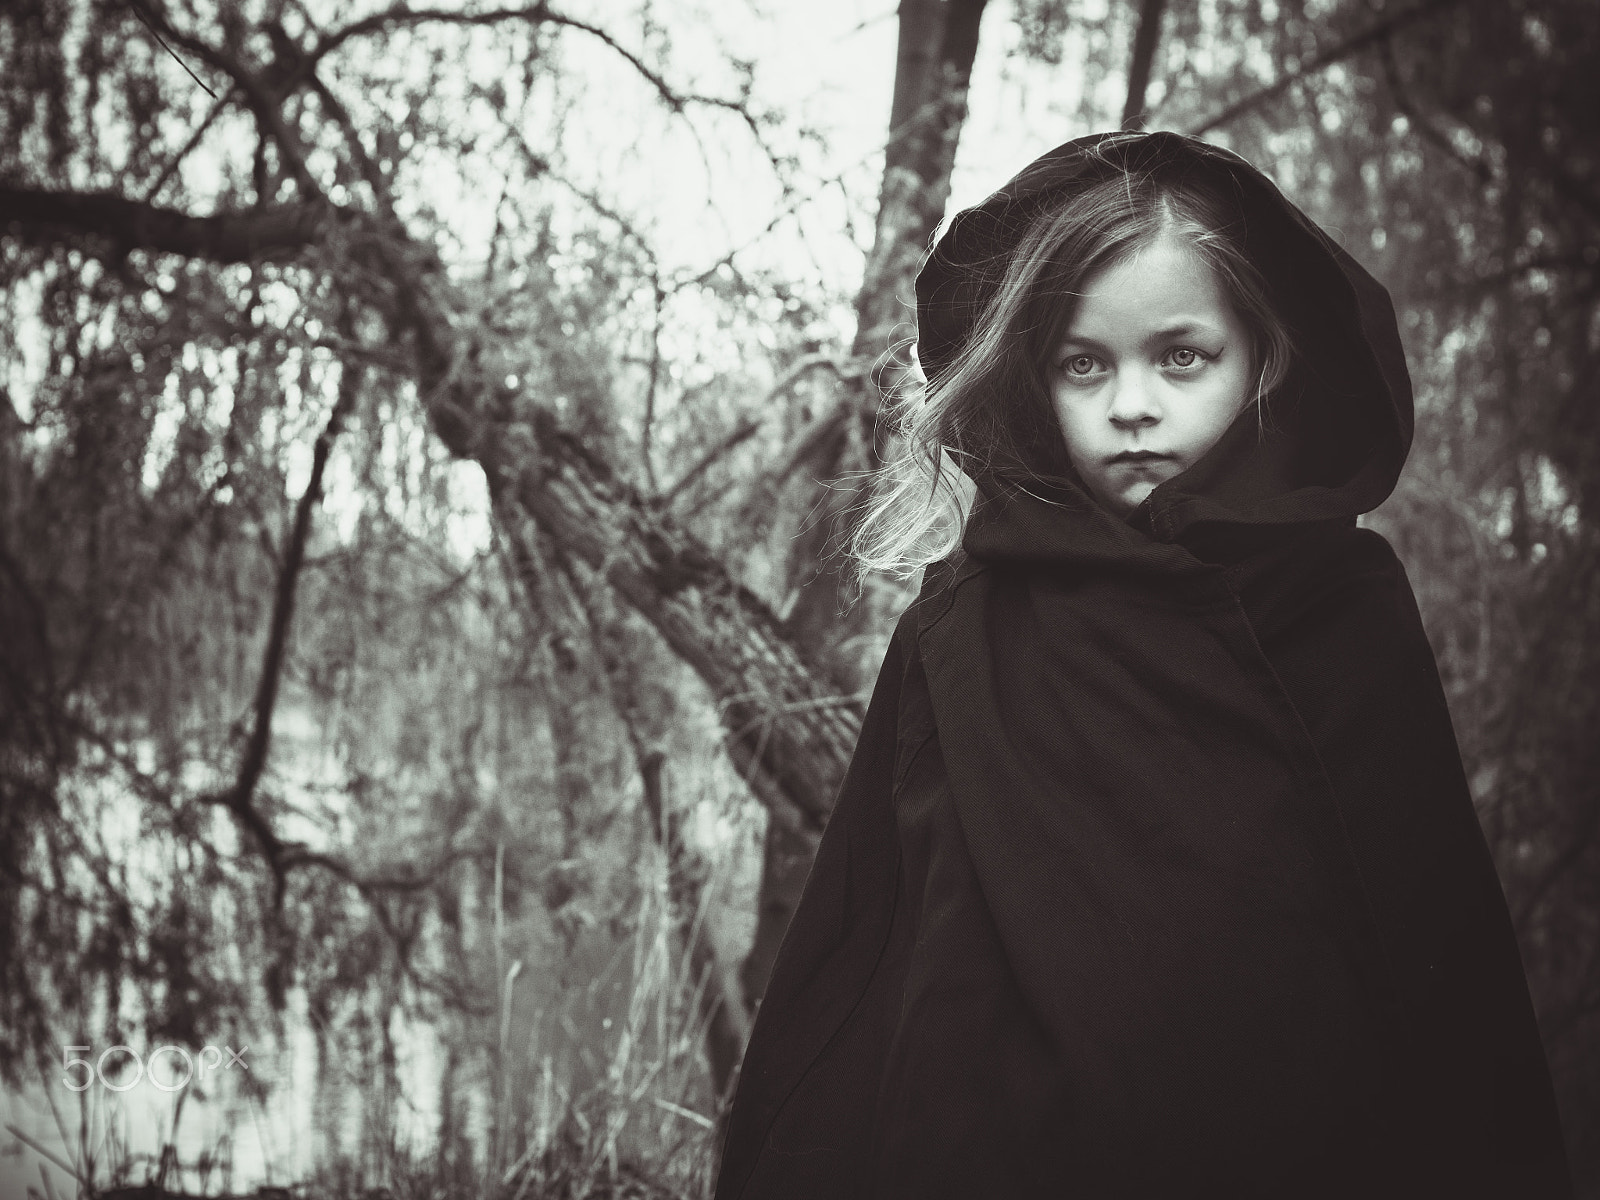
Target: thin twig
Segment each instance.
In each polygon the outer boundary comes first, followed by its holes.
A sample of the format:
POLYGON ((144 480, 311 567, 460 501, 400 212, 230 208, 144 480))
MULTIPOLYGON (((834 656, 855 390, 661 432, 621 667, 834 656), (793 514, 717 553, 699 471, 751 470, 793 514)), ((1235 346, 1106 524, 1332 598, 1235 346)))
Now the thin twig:
POLYGON ((128 0, 130 8, 146 27, 154 38, 185 71, 195 83, 214 99, 218 99, 217 93, 204 83, 163 38, 147 14, 142 0, 128 0))
POLYGON ((186 143, 169 161, 155 181, 148 190, 144 198, 145 203, 153 202, 184 160, 196 147, 217 116, 223 111, 232 92, 232 88, 219 97, 186 143))
POLYGON ((660 488, 654 464, 653 440, 659 382, 662 363, 661 339, 663 308, 665 295, 658 275, 652 270, 651 280, 653 303, 653 317, 651 331, 651 347, 644 410, 642 419, 640 452, 647 484, 651 494, 659 494, 660 488))
POLYGON ((233 785, 225 791, 206 798, 207 802, 220 804, 230 809, 258 840, 275 874, 277 902, 282 902, 285 883, 283 855, 287 848, 273 831, 264 815, 254 807, 253 797, 265 767, 297 589, 314 509, 321 499, 324 472, 333 445, 358 396, 362 369, 346 367, 341 377, 338 394, 332 411, 315 444, 310 478, 298 502, 291 534, 283 555, 254 706, 254 722, 233 785))
POLYGON ((668 506, 721 458, 755 434, 759 429, 766 415, 774 410, 775 402, 806 373, 818 367, 826 367, 843 376, 844 367, 836 357, 821 352, 802 357, 778 380, 758 407, 762 416, 748 417, 708 450, 670 487, 659 498, 657 503, 663 507, 668 506))

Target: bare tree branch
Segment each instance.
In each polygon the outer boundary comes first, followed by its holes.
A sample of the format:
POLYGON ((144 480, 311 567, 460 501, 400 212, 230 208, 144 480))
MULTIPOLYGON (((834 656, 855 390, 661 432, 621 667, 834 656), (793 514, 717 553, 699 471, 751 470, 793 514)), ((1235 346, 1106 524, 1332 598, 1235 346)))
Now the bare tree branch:
POLYGON ((0 228, 14 227, 23 234, 61 234, 94 236, 109 242, 122 252, 138 249, 170 253, 221 263, 276 261, 293 257, 320 238, 329 215, 338 212, 332 205, 292 205, 201 217, 108 193, 73 193, 23 188, 0 187, 0 228))
POLYGON ((380 213, 393 224, 399 225, 387 182, 361 142, 358 129, 345 106, 312 69, 307 71, 311 87, 339 128, 359 172, 371 191, 380 213))
POLYGON ((799 358, 773 386, 758 407, 759 416, 748 417, 710 448, 655 500, 660 507, 670 506, 675 499, 698 480, 707 470, 728 453, 754 435, 785 393, 808 372, 819 367, 826 367, 842 377, 846 376, 845 368, 835 356, 823 353, 815 353, 799 358))
POLYGON ((1191 136, 1197 137, 1229 123, 1241 115, 1272 100, 1294 85, 1338 62, 1388 38, 1416 21, 1439 13, 1462 2, 1462 0, 1423 0, 1412 7, 1377 22, 1368 28, 1317 55, 1294 70, 1288 71, 1276 81, 1226 106, 1215 114, 1186 131, 1191 136))
POLYGON ((280 107, 282 95, 274 96, 259 78, 226 53, 195 36, 178 31, 162 12, 155 9, 145 0, 128 0, 141 20, 160 36, 189 51, 206 64, 226 74, 244 97, 249 108, 277 146, 292 176, 308 200, 322 199, 322 193, 306 166, 304 147, 284 121, 280 107))
POLYGON ((207 131, 226 106, 233 93, 231 89, 215 101, 205 117, 197 126, 187 142, 170 159, 144 195, 145 202, 153 202, 187 157, 197 146, 207 131))
MULTIPOLYGON (((340 857, 311 850, 302 844, 278 841, 278 866, 285 876, 292 870, 309 867, 322 868, 346 882, 369 899, 385 892, 416 892, 430 888, 451 864, 479 853, 477 848, 445 849, 431 866, 390 875, 365 875, 340 857)), ((121 744, 77 713, 53 707, 50 716, 95 747, 119 770, 121 780, 143 799, 169 813, 178 813, 192 798, 176 795, 167 781, 146 771, 121 744)), ((197 797, 201 803, 221 803, 216 795, 197 797)), ((83 855, 92 856, 88 848, 79 842, 77 847, 83 855)), ((105 881, 109 892, 116 891, 105 881)))
POLYGON ((309 481, 297 504, 293 524, 278 577, 268 635, 254 707, 254 722, 233 785, 225 791, 205 798, 207 802, 227 806, 254 835, 264 850, 275 875, 277 900, 281 905, 284 889, 284 845, 252 801, 266 763, 271 737, 271 727, 283 670, 289 630, 314 509, 320 503, 326 464, 343 422, 353 408, 360 388, 361 368, 345 367, 342 371, 337 397, 330 416, 315 444, 309 481))
POLYGON ((362 18, 324 36, 307 57, 312 66, 351 39, 400 28, 429 24, 481 27, 515 21, 569 28, 597 39, 625 61, 653 88, 670 110, 680 113, 692 104, 733 110, 750 122, 751 116, 743 100, 692 93, 680 93, 657 71, 603 28, 589 22, 560 13, 544 2, 532 5, 475 11, 416 8, 400 4, 362 18))
POLYGON ((373 900, 385 893, 414 893, 424 891, 434 886, 450 866, 459 861, 475 857, 481 851, 478 847, 447 849, 428 866, 390 875, 364 875, 341 858, 297 845, 285 845, 281 864, 285 871, 307 867, 319 867, 347 883, 365 898, 373 900))
POLYGON ((661 334, 663 323, 663 308, 666 296, 652 263, 651 281, 652 289, 652 318, 648 370, 640 437, 640 454, 645 479, 652 497, 660 494, 660 486, 654 463, 654 430, 662 362, 661 334))

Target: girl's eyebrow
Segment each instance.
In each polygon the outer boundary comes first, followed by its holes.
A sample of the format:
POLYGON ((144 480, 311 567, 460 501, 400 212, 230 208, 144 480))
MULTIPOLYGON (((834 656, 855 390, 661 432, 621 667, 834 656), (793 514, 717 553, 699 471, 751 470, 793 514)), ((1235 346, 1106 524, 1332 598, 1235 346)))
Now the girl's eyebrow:
MULTIPOLYGON (((1213 325, 1196 319, 1187 319, 1148 334, 1145 340, 1146 347, 1172 338, 1197 336, 1221 337, 1223 332, 1213 325)), ((1069 331, 1063 339, 1063 345, 1070 344, 1080 345, 1102 351, 1107 348, 1104 344, 1092 338, 1069 331)))

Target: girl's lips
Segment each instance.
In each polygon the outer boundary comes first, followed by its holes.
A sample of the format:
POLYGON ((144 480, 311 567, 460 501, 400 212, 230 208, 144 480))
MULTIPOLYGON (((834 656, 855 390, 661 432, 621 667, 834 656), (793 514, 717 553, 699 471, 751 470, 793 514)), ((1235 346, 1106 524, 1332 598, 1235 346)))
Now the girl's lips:
POLYGON ((1140 463, 1172 460, 1173 456, 1168 454, 1144 450, 1138 451, 1124 451, 1110 457, 1107 461, 1111 463, 1140 463))

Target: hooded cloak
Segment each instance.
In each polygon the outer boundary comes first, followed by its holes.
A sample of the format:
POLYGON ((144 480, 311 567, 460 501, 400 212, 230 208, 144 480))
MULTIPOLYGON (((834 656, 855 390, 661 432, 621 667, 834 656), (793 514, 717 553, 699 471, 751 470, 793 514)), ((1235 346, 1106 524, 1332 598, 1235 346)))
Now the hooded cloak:
POLYGON ((1096 504, 1073 476, 1058 429, 1039 426, 1027 486, 984 471, 960 552, 934 567, 892 636, 853 758, 757 1016, 728 1123, 716 1198, 1334 1196, 1555 1198, 1572 1194, 1553 1095, 1508 910, 1469 793, 1437 670, 1404 570, 1384 538, 1355 522, 1391 492, 1412 440, 1412 393, 1388 292, 1243 159, 1190 138, 1160 134, 1079 139, 1050 152, 948 228, 917 277, 919 356, 931 381, 948 368, 995 286, 994 271, 1044 201, 1122 164, 1219 173, 1247 216, 1247 244, 1296 340, 1298 356, 1263 432, 1251 407, 1201 460, 1159 486, 1127 521, 1096 504))

